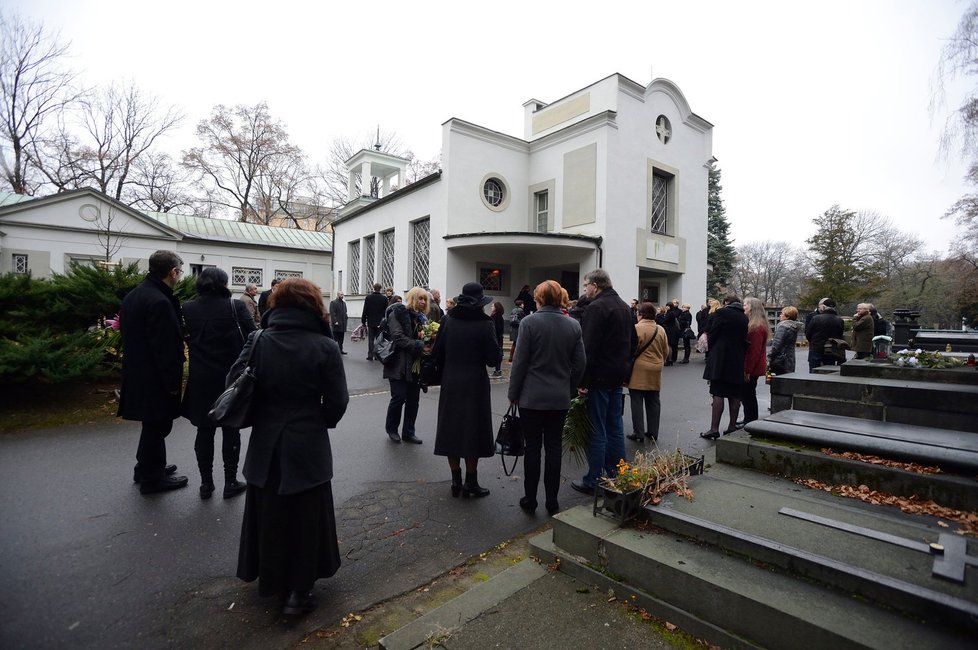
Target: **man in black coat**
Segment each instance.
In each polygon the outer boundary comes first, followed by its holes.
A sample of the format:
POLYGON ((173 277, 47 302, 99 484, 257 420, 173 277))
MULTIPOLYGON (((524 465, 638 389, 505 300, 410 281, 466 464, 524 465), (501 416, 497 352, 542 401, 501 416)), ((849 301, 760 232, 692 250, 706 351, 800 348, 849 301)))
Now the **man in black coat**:
POLYGON ((629 380, 631 369, 631 354, 636 349, 637 337, 630 309, 613 288, 609 274, 604 269, 595 269, 586 275, 584 285, 588 303, 582 317, 582 333, 586 357, 584 377, 578 390, 580 395, 587 395, 587 412, 593 426, 590 445, 587 452, 588 472, 581 480, 572 481, 572 487, 580 492, 592 495, 603 470, 608 476, 617 476, 617 464, 625 455, 622 409, 622 385, 629 380))
POLYGON ((830 298, 824 298, 818 304, 817 313, 806 323, 805 334, 809 344, 808 360, 810 372, 823 365, 840 365, 844 361, 824 356, 824 348, 829 339, 843 339, 844 325, 842 318, 838 316, 836 309, 836 302, 830 298))
POLYGON ((376 282, 373 286, 373 292, 367 295, 364 300, 361 318, 361 323, 366 324, 369 330, 368 337, 368 353, 367 360, 374 360, 375 356, 374 351, 375 339, 385 318, 386 310, 388 306, 388 299, 385 295, 381 293, 382 285, 376 282))
POLYGON ((179 416, 184 357, 184 344, 180 324, 181 318, 179 301, 173 294, 173 288, 182 274, 182 260, 172 251, 159 250, 150 256, 148 273, 144 282, 127 294, 120 309, 120 322, 123 349, 122 382, 118 415, 125 419, 141 421, 142 427, 136 455, 137 461, 133 479, 140 483, 140 491, 145 494, 176 489, 188 485, 186 476, 175 476, 176 465, 166 465, 165 437, 171 432, 173 420, 179 416))
POLYGON ((330 325, 333 338, 337 343, 342 355, 348 354, 343 349, 343 344, 348 323, 347 306, 344 300, 344 292, 338 291, 335 299, 330 302, 328 308, 330 320, 330 325))
POLYGON ((258 309, 261 316, 265 314, 268 308, 268 299, 274 290, 275 286, 279 283, 279 279, 276 278, 271 281, 269 289, 260 293, 258 301, 258 309))

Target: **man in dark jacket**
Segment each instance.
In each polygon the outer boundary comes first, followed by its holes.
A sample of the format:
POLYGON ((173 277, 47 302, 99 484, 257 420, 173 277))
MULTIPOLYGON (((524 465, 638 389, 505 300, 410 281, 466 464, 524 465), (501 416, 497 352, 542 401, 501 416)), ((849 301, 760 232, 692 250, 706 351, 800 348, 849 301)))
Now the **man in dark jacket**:
POLYGON ((369 331, 367 339, 368 343, 368 353, 367 360, 373 361, 375 357, 374 352, 375 339, 385 318, 386 310, 388 306, 388 299, 385 295, 381 293, 382 285, 376 282, 373 286, 373 292, 367 295, 364 300, 361 318, 361 323, 366 324, 369 331))
POLYGON ((173 251, 160 250, 149 257, 149 271, 144 282, 127 294, 120 309, 120 322, 123 348, 122 383, 118 415, 125 419, 141 421, 142 427, 136 455, 137 463, 134 472, 134 481, 139 482, 141 493, 145 494, 182 488, 188 484, 187 477, 173 475, 177 466, 166 464, 165 438, 171 432, 173 420, 179 416, 184 357, 184 344, 180 324, 181 318, 179 301, 173 294, 173 288, 182 274, 182 260, 173 251))
POLYGON ((840 365, 844 360, 824 356, 825 345, 831 339, 843 339, 844 324, 842 318, 837 315, 836 308, 836 302, 830 298, 824 298, 818 303, 817 314, 808 321, 804 332, 809 343, 809 350, 808 359, 810 372, 823 365, 840 365))
POLYGON ((588 472, 582 479, 573 481, 571 486, 577 491, 592 495, 602 470, 609 476, 617 476, 617 464, 625 455, 622 410, 622 386, 629 378, 631 370, 631 354, 636 349, 637 336, 629 307, 613 289, 609 275, 604 269, 595 269, 585 276, 584 287, 589 302, 582 318, 582 332, 586 357, 584 377, 578 390, 580 395, 587 395, 587 412, 593 426, 590 446, 588 450, 588 472))
POLYGON ((276 278, 271 281, 269 289, 260 293, 258 301, 258 309, 261 316, 265 314, 268 309, 268 300, 279 280, 276 278))
POLYGON ((333 337, 339 346, 340 352, 343 356, 347 354, 343 349, 343 345, 348 322, 347 310, 347 306, 344 300, 344 292, 338 291, 335 299, 330 302, 328 308, 330 320, 330 325, 333 337))

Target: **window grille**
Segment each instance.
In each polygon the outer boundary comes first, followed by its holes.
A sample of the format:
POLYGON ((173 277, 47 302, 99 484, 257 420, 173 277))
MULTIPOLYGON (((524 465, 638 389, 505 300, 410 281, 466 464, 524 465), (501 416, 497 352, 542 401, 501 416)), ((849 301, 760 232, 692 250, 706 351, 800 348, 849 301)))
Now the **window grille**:
POLYGON ((412 271, 413 279, 413 285, 418 286, 427 287, 429 282, 430 231, 430 219, 424 219, 413 223, 413 267, 412 271))
POLYGON ((363 241, 363 294, 372 291, 372 286, 375 282, 375 236, 368 236, 363 241))
POLYGON ((485 290, 490 291, 502 291, 502 274, 500 268, 488 267, 483 267, 479 269, 479 281, 485 290))
POLYGON ((274 277, 279 280, 290 279, 297 279, 303 277, 303 273, 299 271, 281 270, 276 270, 274 273, 274 277))
POLYGON ((360 241, 350 242, 349 267, 349 283, 348 292, 354 294, 360 293, 359 288, 361 254, 361 248, 360 241))
POLYGON ((13 257, 13 263, 12 265, 14 273, 22 274, 26 274, 29 268, 28 263, 28 255, 24 254, 15 254, 13 257))
POLYGON ((667 230, 668 198, 668 194, 669 178, 656 174, 653 175, 652 192, 652 204, 651 211, 650 230, 657 233, 666 234, 667 230))
POLYGON ((262 269, 249 268, 243 267, 232 267, 231 280, 232 278, 232 285, 245 285, 250 283, 260 287, 263 284, 262 279, 262 269))
POLYGON ((536 226, 537 232, 542 233, 548 232, 548 217, 549 213, 548 204, 548 192, 540 192, 535 195, 536 199, 536 226))
POLYGON ((381 233, 381 283, 386 287, 394 287, 394 259, 395 251, 394 230, 381 233))
POLYGON ((497 207, 502 204, 504 196, 504 192, 502 184, 498 179, 492 178, 485 182, 483 190, 485 199, 490 206, 497 207))

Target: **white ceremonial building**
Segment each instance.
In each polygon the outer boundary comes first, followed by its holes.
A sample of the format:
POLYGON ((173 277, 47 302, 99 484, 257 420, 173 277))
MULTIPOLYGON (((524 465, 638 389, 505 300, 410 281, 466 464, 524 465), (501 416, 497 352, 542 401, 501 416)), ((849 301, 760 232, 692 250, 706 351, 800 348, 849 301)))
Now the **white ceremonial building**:
POLYGON ((333 291, 344 290, 353 316, 375 281, 401 294, 414 285, 440 289, 444 299, 458 294, 465 282, 477 281, 509 310, 520 287, 555 278, 576 298, 585 272, 600 266, 608 270, 616 290, 626 302, 635 297, 660 302, 676 297, 695 306, 703 303, 706 279, 708 172, 712 161, 712 124, 692 112, 678 86, 663 78, 644 86, 616 73, 549 104, 535 99, 524 103, 524 138, 510 136, 453 117, 443 125, 442 171, 405 186, 407 160, 365 149, 348 161, 350 200, 334 222, 333 291), (379 179, 377 196, 359 196, 356 177, 379 179), (391 192, 395 176, 401 188, 391 192))

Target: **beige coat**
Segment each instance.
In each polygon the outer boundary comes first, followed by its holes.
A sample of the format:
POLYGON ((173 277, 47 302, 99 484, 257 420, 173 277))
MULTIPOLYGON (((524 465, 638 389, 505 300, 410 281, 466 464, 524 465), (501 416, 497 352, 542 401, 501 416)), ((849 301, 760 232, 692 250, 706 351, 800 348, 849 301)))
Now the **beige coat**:
POLYGON ((667 337, 664 329, 653 321, 642 319, 635 325, 638 341, 637 349, 641 349, 649 340, 657 329, 658 331, 655 338, 635 361, 627 387, 631 389, 661 391, 661 378, 664 361, 670 354, 667 337))

